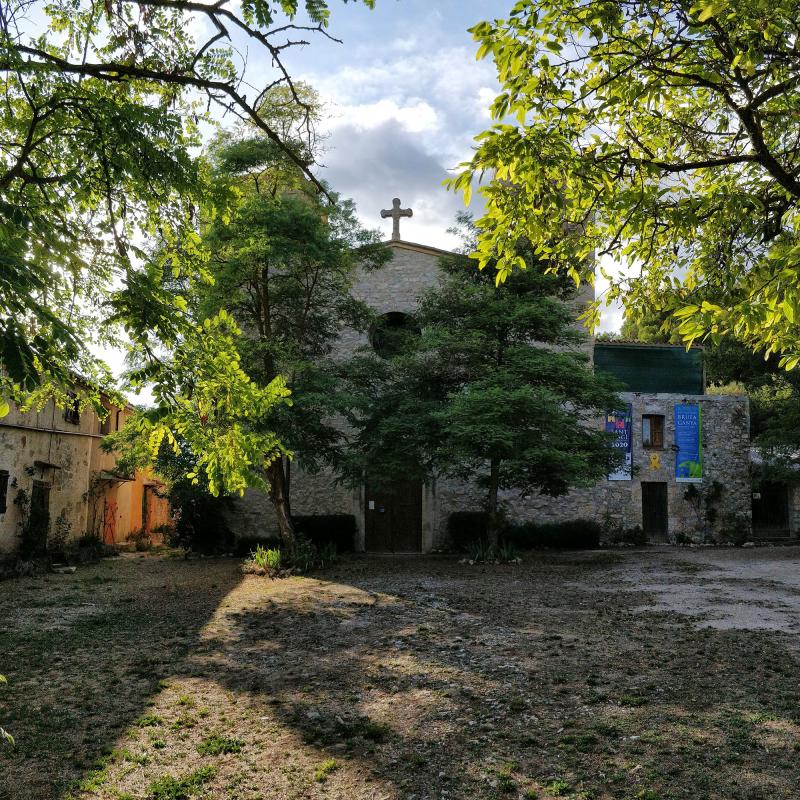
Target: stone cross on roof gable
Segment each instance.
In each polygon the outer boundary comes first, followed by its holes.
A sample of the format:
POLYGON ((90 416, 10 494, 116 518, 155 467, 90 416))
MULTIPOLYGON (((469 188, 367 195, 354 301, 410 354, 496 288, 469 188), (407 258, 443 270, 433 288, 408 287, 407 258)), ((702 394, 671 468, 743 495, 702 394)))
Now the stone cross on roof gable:
POLYGON ((411 208, 405 209, 400 208, 401 202, 399 198, 392 198, 392 210, 381 210, 381 217, 386 218, 391 217, 393 221, 392 240, 400 240, 399 222, 401 217, 413 217, 413 212, 411 208))

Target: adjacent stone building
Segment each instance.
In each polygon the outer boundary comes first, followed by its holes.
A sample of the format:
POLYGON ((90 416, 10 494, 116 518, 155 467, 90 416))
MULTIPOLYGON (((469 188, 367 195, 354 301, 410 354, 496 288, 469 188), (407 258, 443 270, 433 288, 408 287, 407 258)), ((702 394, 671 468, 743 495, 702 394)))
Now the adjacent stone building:
MULTIPOLYGON (((619 528, 642 527, 651 541, 709 538, 734 525, 750 530, 749 413, 747 397, 705 395, 702 361, 697 350, 687 352, 684 348, 595 343, 589 339, 585 346, 590 357, 621 380, 628 390, 621 396, 627 408, 619 409, 597 425, 618 425, 628 448, 631 468, 626 474, 558 498, 505 494, 503 498, 511 517, 519 520, 550 521, 582 517, 602 521, 619 528), (680 446, 691 446, 691 435, 696 437, 693 476, 687 475, 688 467, 679 468, 680 446)), ((293 515, 352 513, 357 521, 357 550, 400 552, 429 551, 447 547, 447 517, 454 511, 480 510, 482 495, 466 482, 436 479, 426 484, 410 481, 388 493, 371 488, 368 475, 363 486, 353 490, 337 484, 333 475, 304 476, 300 462, 293 472, 291 499, 293 515)), ((387 243, 395 256, 382 270, 362 275, 353 292, 391 322, 413 313, 420 292, 438 284, 440 259, 447 251, 400 239, 395 216, 395 236, 387 243)), ((270 537, 277 529, 269 498, 250 490, 236 503, 229 520, 237 535, 270 537)), ((365 336, 352 332, 342 337, 338 353, 344 358, 368 342, 365 336)), ((585 293, 577 298, 578 307, 590 298, 585 293)))

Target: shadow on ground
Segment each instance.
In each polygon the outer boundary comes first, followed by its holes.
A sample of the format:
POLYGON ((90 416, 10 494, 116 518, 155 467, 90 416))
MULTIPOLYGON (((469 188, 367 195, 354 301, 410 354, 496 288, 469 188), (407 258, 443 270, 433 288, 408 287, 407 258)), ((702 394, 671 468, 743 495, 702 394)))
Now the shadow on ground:
POLYGON ((654 599, 630 579, 630 567, 658 578, 658 585, 702 582, 706 567, 650 551, 624 554, 531 555, 522 566, 469 567, 448 559, 352 559, 323 576, 276 581, 250 576, 240 582, 232 562, 171 563, 154 559, 108 566, 107 576, 133 598, 129 615, 116 598, 95 596, 96 614, 69 619, 82 606, 63 597, 67 628, 62 640, 13 631, 11 653, 16 662, 11 723, 23 740, 31 730, 36 738, 0 762, 15 783, 14 798, 63 797, 68 779, 80 776, 84 787, 74 797, 157 798, 158 780, 197 778, 196 796, 250 800, 257 798, 440 799, 518 797, 641 800, 671 799, 789 800, 800 783, 797 666, 786 634, 753 630, 703 629, 699 618, 675 611, 642 610, 654 599), (87 772, 88 763, 110 746, 117 749, 101 771, 87 772), (51 683, 62 705, 42 705, 41 681, 51 683), (83 745, 72 762, 70 736, 83 745), (145 596, 148 610, 135 611, 145 596))
POLYGON ((0 670, 10 682, 0 697, 0 720, 17 738, 14 749, 0 748, 0 800, 44 800, 59 797, 82 778, 144 712, 162 681, 187 657, 199 633, 224 597, 242 580, 233 561, 191 562, 146 556, 125 556, 80 568, 76 575, 53 575, 0 582, 0 670), (203 571, 202 586, 197 586, 198 569, 203 571))

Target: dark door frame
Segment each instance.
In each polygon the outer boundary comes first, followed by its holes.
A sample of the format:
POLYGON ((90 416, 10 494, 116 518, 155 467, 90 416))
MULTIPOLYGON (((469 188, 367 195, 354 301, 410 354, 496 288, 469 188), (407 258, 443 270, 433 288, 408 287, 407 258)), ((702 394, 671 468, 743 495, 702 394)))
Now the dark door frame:
POLYGON ((380 487, 370 486, 368 478, 364 485, 364 547, 367 552, 402 553, 417 553, 422 551, 422 508, 423 484, 421 480, 399 481, 380 487))
POLYGON ((664 481, 641 481, 642 507, 642 527, 647 538, 666 539, 669 531, 669 511, 668 484, 664 481))

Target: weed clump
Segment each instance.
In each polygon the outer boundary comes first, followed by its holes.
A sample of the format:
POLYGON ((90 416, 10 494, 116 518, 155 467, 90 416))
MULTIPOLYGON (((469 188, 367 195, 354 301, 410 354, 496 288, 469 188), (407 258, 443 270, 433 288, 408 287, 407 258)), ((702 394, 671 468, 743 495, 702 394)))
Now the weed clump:
POLYGON ((339 768, 339 764, 334 758, 329 758, 322 762, 315 770, 314 777, 315 781, 322 783, 326 781, 329 775, 339 768))
POLYGON ((202 755, 212 755, 237 754, 241 752, 243 744, 241 740, 234 738, 217 735, 213 735, 203 740, 197 747, 198 753, 202 755))
POLYGON ((213 779, 217 772, 215 768, 210 766, 198 769, 181 778, 167 775, 151 783, 147 795, 148 800, 188 800, 199 793, 207 783, 213 779))

